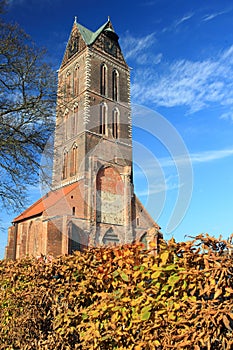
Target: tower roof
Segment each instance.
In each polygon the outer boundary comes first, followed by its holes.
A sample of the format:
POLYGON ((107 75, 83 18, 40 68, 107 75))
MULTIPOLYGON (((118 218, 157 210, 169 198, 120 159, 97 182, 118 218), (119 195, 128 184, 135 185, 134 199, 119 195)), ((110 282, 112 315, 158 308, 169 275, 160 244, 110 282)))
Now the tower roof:
POLYGON ((83 39, 87 45, 90 45, 94 43, 97 38, 106 28, 106 27, 117 36, 117 35, 114 31, 114 30, 110 21, 110 19, 109 18, 107 22, 106 22, 99 28, 94 32, 93 32, 85 27, 79 23, 75 22, 79 31, 82 36, 83 39))

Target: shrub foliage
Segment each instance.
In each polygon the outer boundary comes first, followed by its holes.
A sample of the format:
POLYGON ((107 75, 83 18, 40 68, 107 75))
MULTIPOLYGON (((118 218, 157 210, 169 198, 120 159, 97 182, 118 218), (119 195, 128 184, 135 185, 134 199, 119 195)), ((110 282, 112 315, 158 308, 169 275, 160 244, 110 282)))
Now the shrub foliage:
POLYGON ((84 253, 77 252, 70 256, 62 256, 49 262, 44 259, 35 260, 30 258, 14 261, 0 261, 0 349, 12 349, 16 350, 29 349, 123 349, 127 350, 154 349, 188 349, 201 350, 233 348, 233 259, 231 253, 232 245, 228 242, 201 235, 191 241, 177 244, 173 239, 162 247, 158 255, 154 255, 152 251, 145 251, 139 244, 116 247, 102 247, 89 249, 84 253))

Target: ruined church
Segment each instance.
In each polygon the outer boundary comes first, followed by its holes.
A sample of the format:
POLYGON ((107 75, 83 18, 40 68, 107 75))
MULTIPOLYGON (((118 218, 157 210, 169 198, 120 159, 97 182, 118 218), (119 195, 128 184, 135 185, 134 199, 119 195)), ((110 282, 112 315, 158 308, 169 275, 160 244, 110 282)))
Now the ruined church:
POLYGON ((95 32, 86 28, 75 19, 58 74, 57 109, 54 148, 52 186, 49 192, 14 219, 8 233, 8 240, 5 257, 9 259, 15 259, 28 255, 37 256, 43 254, 57 256, 63 254, 69 254, 76 250, 82 250, 86 247, 90 246, 114 244, 122 244, 141 241, 147 246, 152 240, 157 248, 160 236, 159 227, 154 221, 134 193, 132 165, 132 126, 130 102, 130 70, 124 59, 118 40, 118 36, 114 30, 110 19, 95 32))

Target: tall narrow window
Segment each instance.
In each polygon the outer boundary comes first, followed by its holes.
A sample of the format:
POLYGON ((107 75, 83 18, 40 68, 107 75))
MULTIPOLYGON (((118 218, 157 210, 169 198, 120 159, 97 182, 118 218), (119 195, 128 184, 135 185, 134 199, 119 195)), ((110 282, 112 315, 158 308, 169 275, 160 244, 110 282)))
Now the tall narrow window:
POLYGON ((78 131, 78 105, 77 102, 74 106, 73 113, 73 120, 72 131, 73 135, 76 135, 78 131))
POLYGON ((119 110, 116 108, 114 108, 112 115, 112 133, 113 137, 117 139, 118 137, 119 139, 119 110))
POLYGON ((100 134, 105 135, 107 135, 107 107, 106 103, 102 103, 100 106, 100 123, 99 128, 100 134))
POLYGON ((77 65, 74 70, 73 79, 73 92, 74 96, 78 96, 79 92, 79 68, 77 65))
POLYGON ((66 96, 66 88, 65 83, 66 83, 64 78, 62 74, 59 79, 58 92, 58 98, 60 98, 64 100, 66 96))
POLYGON ((73 176, 77 174, 78 166, 78 148, 76 144, 74 144, 72 148, 71 160, 70 169, 70 175, 73 176))
POLYGON ((107 94, 107 66, 104 64, 101 65, 100 80, 100 91, 101 95, 106 96, 107 94))
POLYGON ((119 74, 117 70, 113 70, 112 77, 112 96, 113 100, 118 101, 119 97, 119 74))
POLYGON ((63 179, 66 179, 67 178, 67 174, 68 160, 68 152, 65 150, 63 154, 63 176, 62 174, 63 179))
POLYGON ((65 112, 64 117, 64 134, 65 140, 67 140, 69 136, 69 113, 68 108, 65 112))
POLYGON ((71 75, 69 70, 66 75, 66 97, 69 98, 70 98, 71 92, 71 75))

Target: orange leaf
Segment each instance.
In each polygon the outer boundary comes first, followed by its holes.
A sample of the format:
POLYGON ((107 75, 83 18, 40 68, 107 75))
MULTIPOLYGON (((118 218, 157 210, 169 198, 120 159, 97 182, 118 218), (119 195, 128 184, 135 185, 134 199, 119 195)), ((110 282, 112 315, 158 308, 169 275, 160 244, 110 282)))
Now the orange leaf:
POLYGON ((230 322, 226 315, 225 316, 224 314, 222 319, 224 324, 227 329, 232 330, 230 326, 230 322))
POLYGON ((222 289, 220 288, 216 290, 214 295, 214 299, 218 298, 222 293, 222 289))

